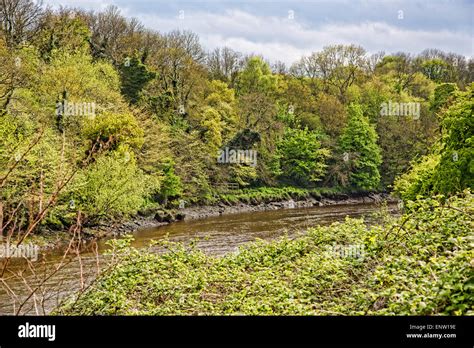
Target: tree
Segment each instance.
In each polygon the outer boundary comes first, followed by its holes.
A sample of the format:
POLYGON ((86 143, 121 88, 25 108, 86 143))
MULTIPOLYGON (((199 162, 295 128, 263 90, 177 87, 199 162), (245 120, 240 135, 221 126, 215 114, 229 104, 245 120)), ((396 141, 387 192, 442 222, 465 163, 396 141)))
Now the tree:
POLYGON ((443 116, 442 122, 443 136, 442 141, 443 145, 439 164, 436 169, 433 181, 433 191, 451 195, 461 191, 466 188, 474 189, 474 83, 464 92, 457 92, 456 101, 449 107, 443 116))
POLYGON ((402 53, 398 53, 390 56, 385 56, 382 60, 377 66, 376 71, 377 74, 384 74, 389 76, 393 79, 394 83, 394 91, 399 94, 403 91, 407 90, 410 86, 414 79, 416 74, 418 71, 416 65, 417 62, 413 57, 408 54, 402 53))
POLYGON ((256 56, 250 58, 247 62, 244 68, 240 73, 237 79, 236 86, 237 96, 245 95, 255 93, 263 94, 268 96, 276 92, 277 84, 277 79, 275 75, 273 75, 269 65, 263 61, 260 57, 256 56))
POLYGON ((13 48, 25 42, 32 40, 39 30, 39 22, 43 13, 42 2, 37 2, 30 0, 0 0, 0 14, 1 32, 9 48, 13 48))
POLYGON ((322 129, 321 122, 318 113, 317 97, 312 92, 310 87, 307 81, 303 81, 286 75, 279 80, 279 84, 277 100, 279 110, 278 113, 278 119, 282 121, 288 126, 294 127, 298 125, 302 128, 308 127, 309 130, 318 131, 322 129))
POLYGON ((363 115, 361 106, 356 104, 351 104, 348 108, 348 123, 343 132, 340 139, 340 149, 349 155, 349 161, 353 162, 351 173, 349 175, 349 182, 352 187, 359 190, 370 190, 375 189, 379 186, 380 180, 380 176, 379 167, 382 161, 381 157, 380 150, 377 144, 377 134, 367 117, 363 115), (350 155, 355 154, 355 156, 350 155))
MULTIPOLYGON (((69 204, 71 198, 74 203, 74 209, 80 209, 86 216, 87 223, 96 223, 102 219, 113 219, 131 215, 136 213, 143 205, 146 197, 151 191, 147 178, 139 168, 132 150, 126 146, 121 146, 120 148, 104 156, 99 157, 93 165, 85 169, 79 173, 71 187, 64 203, 69 204)), ((63 210, 62 215, 66 214, 63 210)))
MULTIPOLYGON (((436 124, 432 127, 428 127, 428 121, 425 128, 419 120, 415 120, 411 117, 385 116, 381 116, 377 121, 376 128, 378 135, 378 140, 383 160, 380 169, 382 187, 390 187, 396 177, 406 171, 410 166, 411 159, 428 153, 428 149, 434 141, 436 132, 436 124)), ((428 108, 422 108, 423 111, 428 108)))
MULTIPOLYGON (((398 178, 395 183, 395 189, 403 199, 415 199, 419 196, 429 196, 436 194, 452 195, 467 188, 474 189, 474 120, 472 116, 474 109, 474 84, 470 85, 465 92, 459 91, 453 93, 453 101, 449 106, 441 111, 441 128, 442 138, 434 144, 429 155, 425 156, 421 161, 414 162, 410 170, 398 178)), ((449 85, 444 85, 443 91, 447 86, 449 91, 449 85)))
POLYGON ((372 78, 361 85, 361 94, 360 103, 364 111, 364 115, 366 115, 371 123, 375 123, 380 117, 380 110, 382 104, 394 99, 397 96, 390 92, 390 86, 377 76, 372 76, 372 78))
POLYGON ((425 60, 421 65, 421 69, 424 75, 430 79, 434 81, 439 82, 443 81, 447 79, 449 73, 448 68, 448 64, 440 59, 433 59, 429 60, 425 60))
POLYGON ((161 194, 163 198, 163 205, 166 206, 170 197, 174 197, 178 196, 182 194, 182 186, 181 182, 180 177, 175 174, 174 169, 174 161, 170 161, 163 167, 163 172, 164 176, 161 187, 161 194))
POLYGON ((359 75, 367 65, 366 51, 362 47, 353 45, 346 46, 342 45, 325 46, 321 52, 316 52, 308 57, 304 57, 297 63, 293 66, 292 71, 297 74, 305 76, 309 78, 313 81, 320 78, 323 82, 325 92, 329 92, 331 89, 335 89, 335 92, 342 103, 346 101, 346 91, 356 80, 359 75))
POLYGON ((150 82, 144 92, 145 98, 144 102, 148 105, 149 109, 159 117, 166 120, 175 125, 186 127, 190 108, 199 103, 198 99, 206 85, 206 72, 203 63, 205 55, 199 42, 199 38, 193 33, 186 31, 173 31, 162 38, 155 49, 150 52, 147 65, 157 74, 157 78, 150 82))
POLYGON ((325 161, 329 154, 329 150, 321 147, 318 134, 307 129, 295 129, 287 128, 284 135, 277 145, 277 149, 274 161, 274 170, 275 174, 285 179, 301 185, 308 185, 320 181, 324 175, 326 166, 325 161))
POLYGON ((111 5, 106 8, 104 12, 100 12, 96 14, 91 13, 86 17, 92 34, 90 43, 91 43, 92 54, 96 57, 109 59, 114 65, 118 65, 122 60, 125 54, 123 44, 124 38, 127 34, 129 28, 127 20, 121 15, 120 10, 115 6, 111 5))
POLYGON ((135 149, 140 148, 143 143, 143 135, 144 131, 140 128, 138 123, 132 113, 114 113, 106 112, 85 123, 83 127, 81 136, 86 139, 99 141, 99 142, 104 149, 110 149, 115 150, 121 145, 127 145, 135 149))
POLYGON ((212 108, 206 108, 203 112, 201 121, 200 126, 202 129, 203 139, 208 148, 211 153, 216 153, 222 144, 222 136, 221 117, 219 113, 216 109, 212 108))
POLYGON ((211 79, 216 79, 224 81, 232 86, 238 73, 242 67, 242 54, 233 50, 227 46, 223 48, 217 48, 211 52, 207 56, 206 63, 211 79))
POLYGON ((427 74, 427 76, 434 79, 438 82, 455 83, 461 88, 465 88, 469 83, 473 81, 472 71, 470 72, 469 64, 472 62, 472 57, 468 62, 465 56, 450 52, 448 53, 438 49, 425 49, 418 57, 422 60, 421 69, 422 72, 427 74))
POLYGON ((344 106, 337 98, 327 94, 321 93, 317 102, 316 110, 320 120, 325 133, 332 137, 339 137, 347 121, 346 111, 344 106))
POLYGON ((142 90, 148 82, 155 78, 156 74, 148 70, 147 66, 140 61, 137 57, 127 59, 127 64, 120 65, 121 87, 121 91, 128 101, 133 104, 137 103, 139 99, 139 95, 142 90))
POLYGON ((442 108, 446 106, 449 101, 454 95, 457 90, 458 90, 455 84, 451 83, 445 83, 438 85, 435 89, 433 98, 431 102, 431 110, 434 112, 439 112, 442 108))
POLYGON ((395 179, 394 186, 394 191, 404 200, 415 200, 419 197, 424 196, 430 196, 433 191, 433 177, 436 169, 439 164, 440 156, 434 153, 423 156, 419 159, 412 160, 411 166, 407 172, 403 173, 395 179))
POLYGON ((8 48, 3 40, 0 39, 0 116, 5 114, 11 104, 15 100, 14 96, 18 91, 32 86, 37 82, 38 76, 37 71, 39 67, 39 61, 35 49, 27 47, 14 50, 8 48))
POLYGON ((59 50, 66 51, 70 53, 78 53, 79 51, 85 53, 90 53, 90 45, 91 33, 87 24, 84 14, 65 8, 61 8, 57 14, 51 11, 46 11, 42 17, 40 25, 41 29, 33 42, 38 48, 40 54, 43 59, 48 62, 51 60, 55 50, 59 50))
POLYGON ((284 129, 282 120, 278 120, 278 109, 277 100, 280 83, 282 78, 273 74, 268 64, 259 57, 254 56, 248 58, 244 68, 238 75, 236 83, 236 94, 238 98, 239 121, 238 126, 241 130, 235 137, 245 141, 245 137, 239 137, 244 133, 253 135, 248 139, 257 140, 258 161, 257 168, 258 175, 263 182, 270 182, 273 176, 269 169, 269 163, 271 162, 275 148, 275 143, 278 136, 282 133, 284 129))
POLYGON ((213 156, 217 153, 217 149, 221 146, 223 142, 229 141, 236 131, 237 120, 236 103, 234 90, 228 88, 226 83, 216 80, 212 80, 208 85, 202 98, 202 107, 196 108, 198 112, 195 113, 191 111, 190 119, 194 122, 201 132, 203 139, 210 150, 213 156))

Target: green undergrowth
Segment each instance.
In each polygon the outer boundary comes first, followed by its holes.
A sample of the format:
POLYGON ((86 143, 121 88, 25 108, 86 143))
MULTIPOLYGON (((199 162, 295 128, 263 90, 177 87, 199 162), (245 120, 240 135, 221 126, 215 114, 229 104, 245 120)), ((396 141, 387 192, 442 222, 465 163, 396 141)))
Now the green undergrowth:
POLYGON ((168 251, 160 254, 129 247, 129 240, 113 241, 112 254, 121 260, 118 265, 107 270, 85 291, 70 298, 56 310, 55 314, 76 315, 360 315, 474 315, 474 263, 472 218, 474 205, 472 194, 467 191, 450 199, 431 198, 407 203, 407 213, 397 218, 385 215, 379 224, 367 226, 362 219, 347 218, 345 222, 310 228, 306 234, 291 240, 285 237, 272 241, 258 241, 241 248, 239 252, 222 257, 208 256, 193 247, 162 241, 155 243, 154 248, 158 246, 168 251), (348 250, 355 246, 364 252, 356 256, 335 251, 348 250))
POLYGON ((265 187, 242 189, 224 193, 216 193, 209 203, 215 204, 218 203, 230 204, 243 203, 251 204, 268 203, 278 201, 293 199, 297 200, 311 198, 317 198, 333 196, 340 194, 346 193, 343 189, 337 188, 315 188, 311 189, 288 186, 286 187, 265 187))

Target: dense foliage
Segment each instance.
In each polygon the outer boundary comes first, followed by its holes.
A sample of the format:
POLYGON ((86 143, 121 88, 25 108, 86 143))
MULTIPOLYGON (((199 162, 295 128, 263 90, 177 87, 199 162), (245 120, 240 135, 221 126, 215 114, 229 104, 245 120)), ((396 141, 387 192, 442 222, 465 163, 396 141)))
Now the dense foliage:
POLYGON ((112 253, 118 263, 103 272, 90 288, 64 303, 57 314, 330 314, 358 315, 373 314, 474 314, 472 227, 474 176, 473 99, 474 61, 458 54, 428 48, 417 55, 372 53, 357 45, 330 45, 295 62, 291 67, 266 61, 264 57, 239 53, 226 46, 206 53, 196 34, 187 31, 155 32, 144 28, 137 19, 125 19, 113 5, 100 12, 63 8, 53 11, 32 0, 3 0, 0 5, 0 236, 23 237, 46 230, 69 231, 82 243, 80 229, 134 216, 178 207, 182 201, 193 204, 257 203, 291 199, 395 189, 404 202, 405 214, 397 219, 384 214, 382 223, 370 226, 354 218, 328 227, 314 227, 299 238, 254 243, 234 254, 219 258, 205 255, 192 247, 160 241, 149 251, 130 248, 128 239, 114 241, 112 253))
POLYGON ((431 49, 413 57, 404 53, 369 55, 362 47, 351 45, 329 46, 298 61, 288 68, 281 64, 272 65, 261 56, 245 56, 227 47, 205 52, 194 33, 183 31, 159 33, 146 29, 135 19, 126 19, 115 6, 98 13, 62 8, 53 12, 30 0, 8 0, 0 4, 0 20, 15 22, 1 27, 0 38, 0 222, 15 220, 17 229, 67 228, 80 216, 84 225, 97 223, 101 219, 121 219, 152 207, 174 205, 181 199, 195 203, 209 203, 226 193, 220 188, 231 187, 240 189, 294 185, 306 189, 361 191, 390 189, 395 177, 409 168, 412 159, 428 155, 430 163, 439 161, 435 176, 457 178, 454 182, 421 183, 437 192, 446 193, 472 186, 472 89, 465 89, 473 79, 472 61, 462 56, 431 49), (256 152, 255 164, 245 160, 218 164, 218 154, 225 149, 256 152), (383 114, 380 107, 385 103, 418 103, 417 114, 383 114), (442 136, 442 150, 433 157, 429 149, 442 136), (455 164, 449 161, 449 154, 455 151, 460 159, 455 164))
POLYGON ((344 152, 347 160, 350 164, 349 182, 354 188, 364 190, 376 189, 379 185, 380 181, 379 167, 381 163, 380 150, 376 142, 377 138, 377 134, 367 118, 363 116, 361 107, 351 104, 349 107, 349 118, 348 123, 340 139, 341 144, 341 148, 344 152))
POLYGON ((435 143, 430 154, 422 158, 420 162, 415 162, 410 171, 402 175, 396 182, 395 188, 404 199, 414 199, 418 196, 427 196, 435 194, 442 194, 449 195, 474 186, 474 84, 470 85, 465 92, 456 92, 454 98, 449 105, 445 105, 445 111, 439 115, 442 129, 439 141, 435 143))

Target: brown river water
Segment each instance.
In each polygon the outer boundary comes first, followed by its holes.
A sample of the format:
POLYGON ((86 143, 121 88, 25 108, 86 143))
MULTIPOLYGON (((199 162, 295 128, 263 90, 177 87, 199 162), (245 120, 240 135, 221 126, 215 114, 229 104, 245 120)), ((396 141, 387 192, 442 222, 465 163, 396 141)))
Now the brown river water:
MULTIPOLYGON (((133 233, 135 239, 133 245, 139 248, 147 246, 151 240, 159 240, 167 237, 170 241, 187 243, 194 239, 197 240, 197 248, 210 255, 219 256, 238 251, 239 246, 257 239, 270 240, 283 235, 294 237, 302 233, 310 227, 318 225, 327 225, 337 221, 343 221, 346 216, 355 217, 363 216, 368 223, 376 223, 377 217, 373 215, 380 210, 380 206, 372 202, 362 204, 341 204, 318 207, 287 209, 232 214, 196 220, 182 221, 159 227, 140 229, 133 233)), ((81 264, 76 258, 56 272, 54 270, 62 260, 62 252, 50 251, 41 255, 38 261, 32 263, 34 271, 28 270, 26 262, 19 260, 14 262, 9 266, 15 272, 6 274, 0 288, 0 315, 22 314, 33 315, 41 315, 46 314, 56 307, 61 300, 77 291, 81 288, 81 266, 83 277, 82 281, 85 285, 94 279, 107 262, 107 257, 102 254, 109 248, 103 239, 97 245, 98 254, 88 250, 81 254, 81 264), (25 301, 36 287, 35 294, 25 301), (19 271, 24 269, 22 276, 18 277, 19 271)), ((390 213, 397 213, 397 204, 388 204, 390 213)))

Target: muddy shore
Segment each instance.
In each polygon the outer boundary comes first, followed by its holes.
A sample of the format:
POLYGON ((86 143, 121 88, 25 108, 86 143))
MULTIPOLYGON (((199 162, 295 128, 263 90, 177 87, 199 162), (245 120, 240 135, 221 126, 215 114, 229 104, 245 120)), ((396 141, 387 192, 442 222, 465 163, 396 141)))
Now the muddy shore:
MULTIPOLYGON (((370 193, 372 194, 360 195, 335 194, 325 197, 311 197, 301 200, 288 199, 284 200, 251 204, 241 202, 236 204, 228 205, 222 203, 211 206, 193 206, 175 210, 159 210, 147 216, 139 216, 131 221, 120 224, 111 233, 112 237, 130 233, 140 228, 161 226, 177 221, 202 219, 224 215, 231 214, 282 209, 311 207, 320 206, 370 203, 395 202, 399 200, 386 193, 370 193)), ((96 230, 95 235, 98 235, 96 230)))

